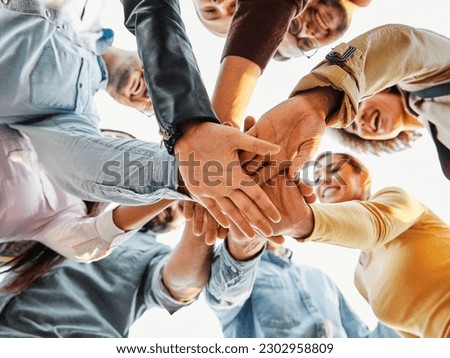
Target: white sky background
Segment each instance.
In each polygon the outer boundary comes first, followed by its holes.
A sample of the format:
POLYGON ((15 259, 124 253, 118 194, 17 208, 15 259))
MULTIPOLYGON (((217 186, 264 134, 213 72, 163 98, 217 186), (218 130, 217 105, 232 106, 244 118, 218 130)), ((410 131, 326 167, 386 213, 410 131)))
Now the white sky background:
MULTIPOLYGON (((450 223, 450 184, 442 174, 431 137, 424 131, 424 137, 418 140, 411 149, 395 154, 384 155, 380 157, 357 155, 371 170, 373 178, 373 192, 387 186, 400 186, 418 198, 448 223, 450 223)), ((349 30, 336 44, 351 39, 364 32, 382 24, 399 23, 426 28, 450 37, 450 27, 448 17, 450 6, 449 0, 373 0, 370 6, 356 12, 349 30)), ((285 245, 294 250, 293 261, 320 267, 333 278, 353 307, 371 328, 375 325, 376 320, 369 306, 362 298, 353 286, 353 271, 357 261, 358 251, 321 244, 310 243, 301 245, 288 238, 285 245)), ((147 312, 132 328, 130 337, 222 337, 221 329, 214 315, 200 296, 199 301, 171 316, 163 310, 155 309, 147 312)), ((286 99, 296 82, 322 59, 333 45, 321 49, 312 59, 302 58, 293 59, 287 62, 271 62, 259 82, 248 110, 248 114, 258 117, 275 105, 286 99)), ((212 94, 219 65, 224 39, 216 37, 203 28, 196 16, 191 0, 181 0, 182 15, 208 91, 212 94)), ((148 118, 134 110, 122 107, 102 92, 97 95, 102 128, 113 128, 127 131, 144 140, 159 141, 158 129, 154 118, 148 118)), ((120 1, 108 1, 108 6, 103 15, 103 25, 115 29, 115 46, 131 50, 136 48, 134 38, 124 27, 120 1)), ((330 139, 324 137, 320 150, 347 151, 330 139)), ((160 240, 173 246, 179 237, 178 233, 162 236, 160 240)))

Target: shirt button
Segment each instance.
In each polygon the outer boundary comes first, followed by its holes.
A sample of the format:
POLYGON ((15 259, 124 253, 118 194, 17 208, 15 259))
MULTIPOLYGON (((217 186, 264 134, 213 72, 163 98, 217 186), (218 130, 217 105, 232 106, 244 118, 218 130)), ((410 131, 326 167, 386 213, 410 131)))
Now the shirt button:
POLYGON ((231 267, 231 271, 234 273, 237 273, 237 269, 235 267, 231 267))

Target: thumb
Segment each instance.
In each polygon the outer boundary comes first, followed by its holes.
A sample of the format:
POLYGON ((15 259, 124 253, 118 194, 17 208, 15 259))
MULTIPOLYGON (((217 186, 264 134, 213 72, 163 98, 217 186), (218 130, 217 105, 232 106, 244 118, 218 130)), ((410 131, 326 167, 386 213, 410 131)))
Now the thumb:
POLYGON ((285 240, 283 236, 281 235, 276 235, 278 236, 273 236, 268 238, 268 240, 272 241, 273 242, 280 245, 283 244, 284 244, 285 240))
POLYGON ((262 155, 270 154, 274 154, 278 153, 281 149, 278 145, 262 140, 240 132, 240 136, 236 136, 237 144, 237 149, 240 149, 249 152, 262 155))
POLYGON ((304 166, 313 156, 317 149, 319 141, 312 139, 302 144, 294 158, 291 165, 289 169, 289 178, 292 179, 296 178, 297 174, 304 166))
POLYGON ((243 127, 244 132, 246 132, 250 130, 256 123, 256 119, 252 116, 247 116, 244 120, 244 129, 243 127))

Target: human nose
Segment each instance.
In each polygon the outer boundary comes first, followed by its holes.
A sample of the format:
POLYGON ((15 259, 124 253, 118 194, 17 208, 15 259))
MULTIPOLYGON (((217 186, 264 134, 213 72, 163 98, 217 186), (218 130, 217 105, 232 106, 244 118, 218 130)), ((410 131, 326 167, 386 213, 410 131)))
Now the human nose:
POLYGON ((317 32, 314 26, 309 22, 305 22, 302 29, 301 33, 301 37, 314 38, 317 32))

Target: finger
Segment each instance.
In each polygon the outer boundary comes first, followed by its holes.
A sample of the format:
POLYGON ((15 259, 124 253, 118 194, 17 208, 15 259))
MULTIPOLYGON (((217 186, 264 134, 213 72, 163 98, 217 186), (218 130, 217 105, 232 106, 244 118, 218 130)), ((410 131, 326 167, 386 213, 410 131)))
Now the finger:
POLYGON ((269 221, 264 214, 263 214, 254 201, 250 200, 242 191, 236 189, 230 196, 230 198, 233 202, 240 210, 248 218, 252 226, 265 237, 271 236, 273 235, 273 231, 269 221))
POLYGON ((276 235, 278 236, 273 236, 268 238, 268 240, 272 241, 273 242, 280 245, 283 244, 284 244, 285 240, 283 236, 281 235, 276 235))
POLYGON ((218 230, 219 226, 215 219, 207 212, 205 212, 205 223, 204 227, 205 235, 205 243, 208 245, 214 245, 218 236, 218 230))
POLYGON ((246 132, 250 130, 256 123, 256 119, 252 116, 247 116, 244 120, 244 126, 243 131, 246 132))
POLYGON ((261 185, 268 182, 273 178, 278 175, 285 170, 286 166, 280 166, 270 164, 270 165, 259 168, 258 172, 253 175, 253 178, 258 185, 261 185))
POLYGON ((220 209, 216 202, 214 200, 210 199, 204 199, 203 202, 204 207, 208 210, 208 211, 220 225, 226 228, 228 228, 230 224, 229 220, 220 209))
POLYGON ((289 170, 289 178, 296 178, 297 172, 301 170, 306 162, 309 161, 317 150, 319 143, 320 145, 320 139, 312 138, 301 145, 297 153, 289 170))
POLYGON ((223 125, 232 127, 236 127, 235 126, 232 122, 228 121, 226 121, 221 124, 223 125))
MULTIPOLYGON (((245 199, 240 203, 236 206, 241 210, 246 210, 248 206, 249 208, 251 203, 256 203, 259 208, 260 212, 265 214, 271 221, 276 223, 280 221, 281 217, 280 213, 276 207, 272 202, 265 192, 261 188, 261 187, 254 182, 254 180, 252 184, 249 180, 241 180, 240 190, 246 195, 245 199)), ((255 222, 254 217, 250 217, 251 222, 255 222)), ((259 230, 261 228, 258 226, 259 230)), ((245 176, 242 177, 245 179, 245 176)))
POLYGON ((228 229, 228 233, 227 237, 229 240, 233 240, 235 242, 248 242, 249 240, 247 236, 232 222, 231 224, 230 222, 230 226, 228 229))
POLYGON ((263 167, 264 161, 264 157, 259 155, 255 156, 254 156, 250 159, 246 161, 243 160, 244 156, 244 154, 249 152, 243 152, 241 153, 240 153, 239 157, 243 171, 249 176, 253 176, 254 175, 263 167))
POLYGON ((297 182, 297 187, 300 193, 304 198, 304 199, 307 204, 311 204, 315 202, 317 198, 317 197, 312 186, 308 185, 302 181, 301 180, 297 182))
POLYGON ((256 138, 244 133, 240 133, 240 135, 235 137, 237 150, 239 149, 253 153, 263 155, 270 154, 274 154, 278 153, 281 149, 281 147, 275 144, 256 138))
POLYGON ((184 204, 183 210, 184 216, 186 221, 191 221, 194 217, 194 204, 196 204, 192 201, 185 201, 184 204))
POLYGON ((226 238, 229 232, 229 230, 228 229, 223 227, 219 225, 217 237, 218 239, 222 239, 222 240, 226 238))
POLYGON ((302 196, 307 197, 308 197, 314 194, 314 190, 312 186, 308 185, 301 180, 299 180, 297 184, 297 188, 298 188, 302 196))
POLYGON ((220 198, 217 202, 223 212, 227 214, 229 218, 236 226, 239 231, 241 231, 245 238, 251 239, 255 238, 256 235, 249 222, 247 218, 243 216, 239 208, 235 205, 233 201, 228 198, 220 198))
POLYGON ((194 235, 199 236, 203 233, 204 220, 206 220, 204 218, 206 211, 203 207, 198 204, 194 204, 194 211, 193 226, 192 230, 194 235))

